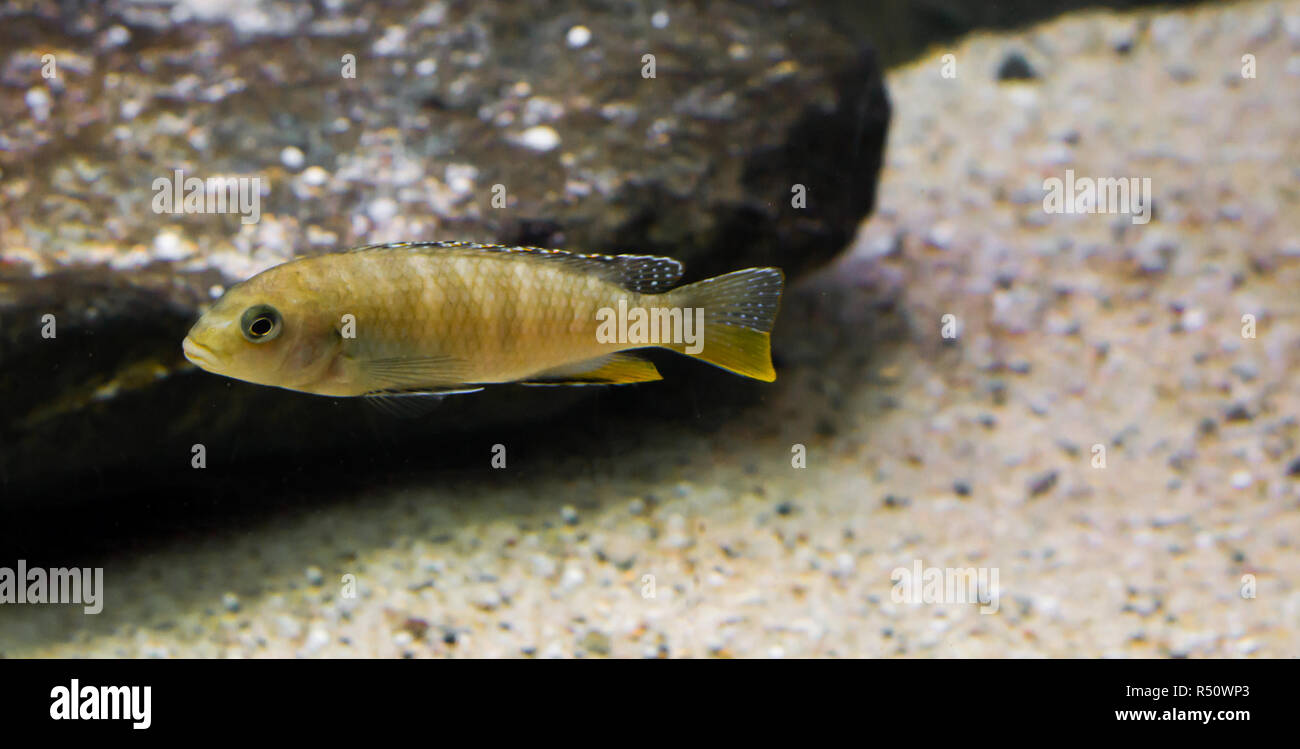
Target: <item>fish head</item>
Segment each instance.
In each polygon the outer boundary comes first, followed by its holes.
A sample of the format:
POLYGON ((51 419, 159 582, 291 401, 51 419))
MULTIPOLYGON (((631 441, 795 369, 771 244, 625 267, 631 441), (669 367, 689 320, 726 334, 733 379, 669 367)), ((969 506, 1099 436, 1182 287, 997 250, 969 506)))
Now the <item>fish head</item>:
POLYGON ((319 296, 293 272, 277 272, 286 265, 269 270, 232 288, 194 324, 182 343, 184 354, 189 361, 205 371, 257 384, 312 391, 314 385, 329 378, 342 352, 338 329, 332 323, 333 318, 322 307, 319 296))

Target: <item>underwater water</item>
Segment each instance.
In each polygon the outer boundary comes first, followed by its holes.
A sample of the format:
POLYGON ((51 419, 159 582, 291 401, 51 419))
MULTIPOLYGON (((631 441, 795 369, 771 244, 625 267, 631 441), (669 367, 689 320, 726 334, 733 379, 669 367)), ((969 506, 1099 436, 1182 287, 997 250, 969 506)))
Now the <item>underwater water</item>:
POLYGON ((654 2, 119 2, 6 4, 0 13, 0 652, 5 658, 446 657, 780 658, 1295 657, 1300 610, 1300 431, 1294 374, 1300 357, 1300 1, 1180 4, 654 2))

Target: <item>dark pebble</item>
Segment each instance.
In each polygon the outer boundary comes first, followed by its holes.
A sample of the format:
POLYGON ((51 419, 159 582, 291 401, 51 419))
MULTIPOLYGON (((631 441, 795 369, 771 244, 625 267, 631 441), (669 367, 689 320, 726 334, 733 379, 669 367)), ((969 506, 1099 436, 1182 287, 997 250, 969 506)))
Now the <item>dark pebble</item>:
POLYGON ((1031 496, 1037 496, 1045 493, 1051 490, 1056 485, 1059 475, 1058 471, 1052 469, 1032 478, 1027 486, 1031 496))
POLYGON ((1225 415, 1225 421, 1250 421, 1253 417, 1248 408, 1243 404, 1233 404, 1225 415))
POLYGON ((910 505, 910 498, 902 497, 890 494, 885 496, 883 502, 886 507, 892 508, 905 507, 910 505))
POLYGON ((1022 54, 1017 51, 1012 51, 1004 57, 997 72, 997 79, 1001 81, 1010 80, 1032 80, 1038 77, 1037 73, 1022 54))

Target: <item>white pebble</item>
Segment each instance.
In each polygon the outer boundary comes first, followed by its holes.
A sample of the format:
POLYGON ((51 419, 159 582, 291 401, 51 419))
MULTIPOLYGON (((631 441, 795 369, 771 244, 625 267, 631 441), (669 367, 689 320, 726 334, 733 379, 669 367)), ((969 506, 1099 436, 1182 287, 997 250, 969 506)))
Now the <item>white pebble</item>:
POLYGON ((43 88, 30 88, 25 95, 25 102, 32 111, 34 117, 39 121, 44 121, 48 119, 50 113, 49 110, 51 99, 47 91, 43 88))
POLYGON ((529 128, 522 133, 518 139, 519 144, 536 151, 549 151, 560 145, 560 136, 552 127, 542 125, 529 128))
POLYGON ((502 604, 502 599, 499 593, 493 590, 488 590, 475 598, 473 602, 478 608, 489 611, 494 610, 502 604))
POLYGON ((556 572, 557 568, 555 562, 549 557, 541 554, 537 554, 532 557, 531 561, 533 573, 539 577, 544 578, 551 578, 556 572))
POLYGON ((308 168, 301 173, 301 179, 303 183, 312 186, 319 186, 324 184, 329 178, 329 174, 326 170, 319 166, 313 166, 308 168))
POLYGON ((289 639, 296 639, 301 633, 301 623, 296 619, 288 615, 281 615, 275 618, 276 629, 278 633, 282 638, 289 639))
POLYGON ((307 653, 312 654, 316 653, 330 642, 330 638, 328 633, 323 627, 315 626, 309 632, 303 647, 307 653))
POLYGON ((119 109, 120 115, 122 119, 129 120, 133 119, 140 114, 144 107, 143 100, 131 98, 122 102, 119 109))
POLYGON ((1252 482, 1253 478, 1249 471, 1244 470, 1240 470, 1233 473, 1230 478, 1232 487, 1236 489, 1246 489, 1252 482))
POLYGON ((448 164, 445 170, 445 181, 452 191, 459 194, 467 194, 473 191, 475 181, 479 173, 477 168, 469 164, 448 164))
POLYGON ((396 202, 389 198, 380 198, 371 202, 367 208, 367 213, 372 220, 378 224, 382 224, 390 220, 396 216, 398 212, 398 206, 396 202))
POLYGON ((161 260, 173 261, 182 259, 189 254, 183 245, 180 235, 171 231, 164 231, 156 235, 152 245, 154 257, 161 260))
POLYGON ((374 53, 381 56, 389 56, 398 54, 404 48, 406 39, 406 31, 403 27, 394 25, 387 28, 381 38, 374 43, 373 48, 374 53))
POLYGON ((582 586, 586 579, 584 571, 574 563, 566 566, 561 582, 561 587, 566 591, 570 591, 582 586))
POLYGON ((104 47, 108 48, 121 46, 127 43, 131 37, 130 32, 124 27, 120 25, 115 25, 107 30, 101 37, 101 42, 104 47))
POLYGON ((301 150, 293 146, 287 146, 281 152, 280 157, 281 161, 287 168, 295 170, 301 168, 305 160, 305 156, 301 150))
POLYGON ((658 29, 662 29, 667 27, 669 23, 669 16, 666 11, 660 10, 653 14, 651 18, 651 23, 654 28, 658 29))
POLYGON ((576 25, 569 29, 567 36, 567 43, 572 48, 579 48, 584 46, 591 40, 592 34, 590 30, 586 27, 581 25, 576 25))
POLYGON ((942 222, 932 226, 926 237, 926 243, 937 249, 945 250, 950 248, 956 236, 956 228, 951 224, 946 222, 942 222))

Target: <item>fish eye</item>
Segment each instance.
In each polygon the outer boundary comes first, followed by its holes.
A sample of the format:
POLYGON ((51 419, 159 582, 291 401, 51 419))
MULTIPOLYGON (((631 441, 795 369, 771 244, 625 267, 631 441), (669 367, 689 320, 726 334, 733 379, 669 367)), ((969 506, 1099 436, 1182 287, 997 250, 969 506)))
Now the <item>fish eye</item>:
POLYGON ((241 331, 247 340, 254 343, 263 343, 271 340, 278 336, 282 328, 281 316, 275 308, 263 304, 247 308, 241 318, 241 331))

